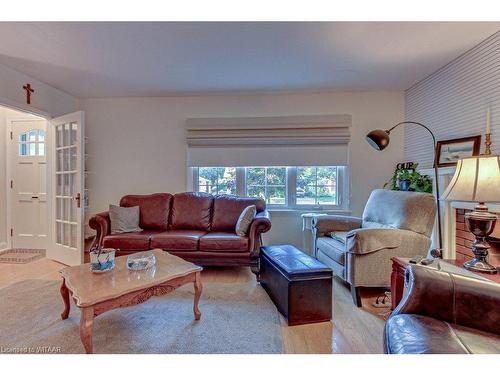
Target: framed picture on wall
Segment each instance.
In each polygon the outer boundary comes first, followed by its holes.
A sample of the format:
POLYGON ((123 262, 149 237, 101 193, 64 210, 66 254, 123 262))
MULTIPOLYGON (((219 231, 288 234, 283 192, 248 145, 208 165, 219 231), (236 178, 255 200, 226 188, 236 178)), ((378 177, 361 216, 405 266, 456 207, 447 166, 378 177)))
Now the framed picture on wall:
POLYGON ((458 160, 464 158, 479 155, 480 149, 481 135, 455 139, 440 141, 437 142, 437 166, 440 167, 455 166, 458 160))

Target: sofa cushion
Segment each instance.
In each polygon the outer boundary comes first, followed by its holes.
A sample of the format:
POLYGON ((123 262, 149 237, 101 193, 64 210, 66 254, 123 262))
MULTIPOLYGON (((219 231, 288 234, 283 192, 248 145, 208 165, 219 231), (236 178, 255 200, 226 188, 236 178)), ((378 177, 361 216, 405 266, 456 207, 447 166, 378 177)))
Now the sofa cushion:
POLYGON ((385 331, 385 338, 386 352, 393 354, 465 354, 474 353, 479 354, 498 353, 500 346, 500 337, 496 335, 452 324, 426 316, 410 314, 400 314, 389 318, 386 324, 385 331))
POLYGON ((153 235, 151 239, 151 248, 160 248, 165 250, 188 251, 197 251, 199 247, 199 239, 208 232, 204 231, 187 230, 173 230, 153 235))
POLYGON ((245 208, 255 204, 257 213, 264 211, 266 206, 265 201, 259 198, 240 197, 232 195, 218 195, 214 197, 213 210, 213 214, 211 226, 211 231, 230 232, 234 231, 238 219, 245 208))
POLYGON ((234 233, 226 232, 211 232, 201 237, 199 247, 200 251, 215 251, 238 252, 244 252, 248 251, 249 243, 248 237, 240 237, 234 233))
POLYGON ((112 248, 122 250, 150 250, 150 239, 152 235, 159 233, 158 231, 144 230, 139 232, 116 234, 109 235, 104 237, 103 242, 103 247, 108 248, 112 248))
POLYGON ((335 231, 331 232, 326 234, 326 235, 339 242, 340 242, 345 245, 346 244, 348 231, 335 231))
POLYGON ((125 207, 140 206, 140 220, 139 224, 142 229, 163 230, 168 230, 168 221, 170 210, 172 195, 167 193, 157 193, 149 195, 128 195, 121 198, 120 202, 120 206, 125 207))
POLYGON ((316 246, 318 250, 328 257, 341 265, 345 265, 345 255, 346 247, 342 242, 332 238, 328 237, 319 237, 316 242, 316 246))
POLYGON ((198 192, 189 192, 185 193, 174 194, 171 216, 171 229, 186 229, 208 231, 210 230, 211 214, 213 201, 213 197, 211 194, 198 192))

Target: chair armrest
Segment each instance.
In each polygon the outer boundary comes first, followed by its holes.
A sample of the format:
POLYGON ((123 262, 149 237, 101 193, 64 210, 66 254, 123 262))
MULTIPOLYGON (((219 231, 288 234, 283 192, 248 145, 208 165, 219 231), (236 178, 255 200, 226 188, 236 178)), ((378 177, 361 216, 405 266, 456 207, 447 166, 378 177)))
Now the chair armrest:
POLYGON ((361 228, 362 219, 357 217, 336 215, 325 215, 323 216, 317 216, 313 218, 312 222, 312 226, 315 236, 320 236, 326 233, 334 231, 350 231, 354 229, 361 228))
POLYGON ((258 257, 260 252, 260 248, 262 244, 261 238, 261 234, 267 232, 271 229, 271 219, 269 211, 265 210, 258 213, 253 220, 250 226, 248 234, 250 243, 249 248, 251 253, 251 257, 258 257))
POLYGON ((89 225, 92 229, 96 230, 96 235, 94 241, 91 246, 93 247, 96 245, 102 246, 103 241, 104 237, 110 234, 111 229, 111 225, 110 221, 109 212, 102 212, 95 215, 91 217, 89 221, 89 225))
POLYGON ((347 252, 360 255, 367 254, 386 249, 391 249, 402 248, 398 252, 398 256, 412 256, 426 254, 431 243, 429 238, 421 234, 407 230, 387 228, 361 228, 349 232, 346 237, 346 246, 347 252))
POLYGON ((411 265, 407 267, 405 275, 407 287, 407 292, 390 317, 401 314, 416 314, 431 317, 443 321, 497 334, 500 334, 500 285, 496 283, 456 274, 452 274, 427 267, 411 265))

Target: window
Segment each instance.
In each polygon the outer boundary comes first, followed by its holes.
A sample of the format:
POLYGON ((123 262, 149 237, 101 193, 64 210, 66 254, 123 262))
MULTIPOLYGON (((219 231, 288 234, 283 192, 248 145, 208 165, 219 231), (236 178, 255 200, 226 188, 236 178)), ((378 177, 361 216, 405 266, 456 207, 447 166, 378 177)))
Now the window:
POLYGON ((214 194, 236 194, 236 168, 214 167, 216 168, 208 167, 200 167, 198 173, 198 191, 214 194))
POLYGON ((270 207, 296 209, 346 208, 347 201, 342 199, 347 187, 345 175, 346 167, 334 166, 323 167, 312 166, 309 167, 193 167, 194 190, 214 194, 233 194, 263 198, 270 207))
POLYGON ((260 197, 265 199, 266 203, 272 205, 286 205, 286 192, 287 188, 286 181, 286 167, 251 167, 246 169, 246 195, 253 197, 260 197))
POLYGON ((45 156, 45 131, 38 129, 34 129, 27 132, 23 133, 19 135, 19 156, 45 156))
POLYGON ((337 167, 297 167, 296 192, 296 197, 297 205, 337 205, 337 167))

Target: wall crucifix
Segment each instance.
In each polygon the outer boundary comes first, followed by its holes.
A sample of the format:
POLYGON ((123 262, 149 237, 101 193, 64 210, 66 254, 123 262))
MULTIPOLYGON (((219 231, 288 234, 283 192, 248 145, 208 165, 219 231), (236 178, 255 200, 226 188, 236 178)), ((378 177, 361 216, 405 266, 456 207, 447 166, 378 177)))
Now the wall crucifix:
POLYGON ((29 83, 25 85, 24 84, 23 89, 26 90, 26 100, 27 104, 31 104, 31 94, 34 93, 34 90, 29 83))

